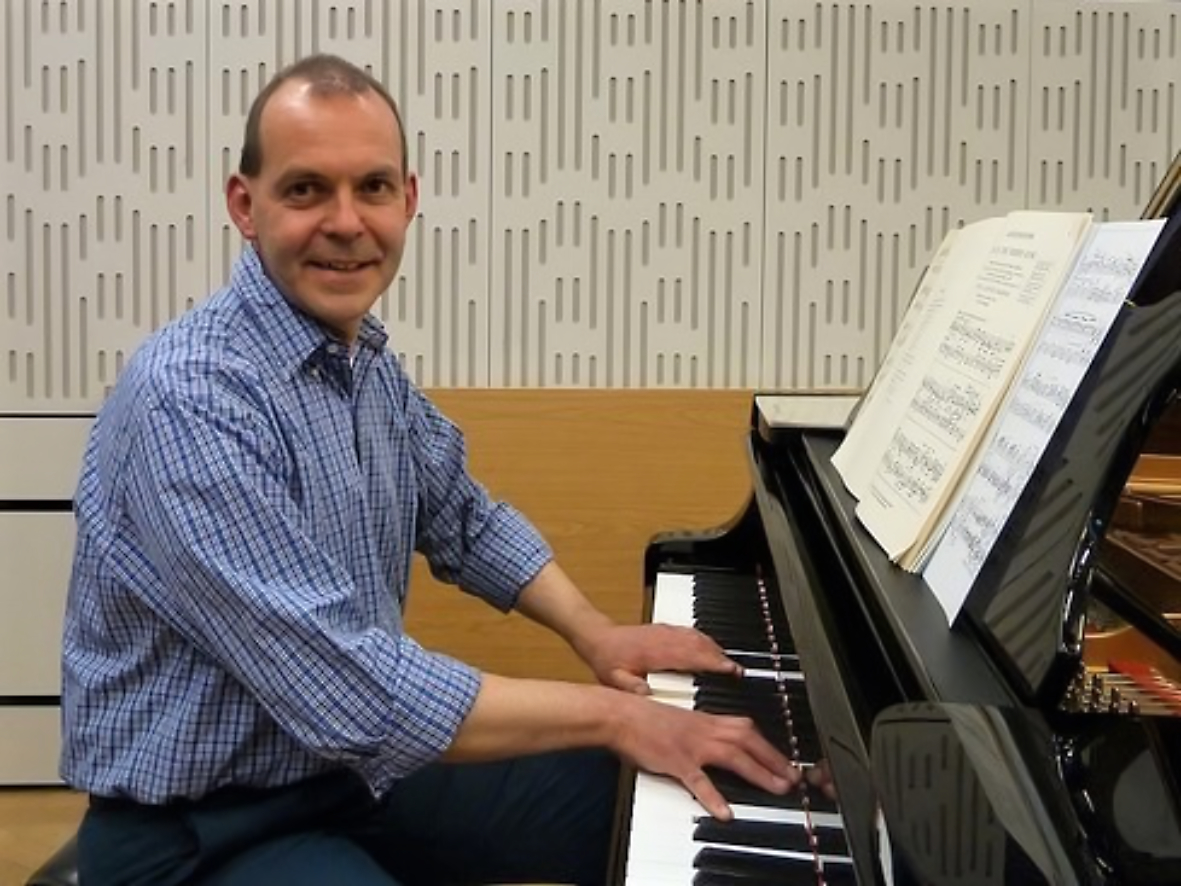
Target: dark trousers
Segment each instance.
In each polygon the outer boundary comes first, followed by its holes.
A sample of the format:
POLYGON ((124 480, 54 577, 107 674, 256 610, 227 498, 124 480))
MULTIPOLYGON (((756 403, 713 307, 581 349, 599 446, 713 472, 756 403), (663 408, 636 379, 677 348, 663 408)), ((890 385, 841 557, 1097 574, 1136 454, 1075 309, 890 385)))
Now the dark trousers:
POLYGON ((146 806, 119 800, 92 800, 79 833, 80 879, 82 886, 199 884, 203 886, 260 886, 264 884, 343 886, 540 882, 598 885, 606 880, 619 767, 610 754, 588 751, 538 755, 501 763, 429 766, 398 783, 385 797, 376 800, 352 773, 335 773, 278 789, 223 789, 199 801, 146 806))

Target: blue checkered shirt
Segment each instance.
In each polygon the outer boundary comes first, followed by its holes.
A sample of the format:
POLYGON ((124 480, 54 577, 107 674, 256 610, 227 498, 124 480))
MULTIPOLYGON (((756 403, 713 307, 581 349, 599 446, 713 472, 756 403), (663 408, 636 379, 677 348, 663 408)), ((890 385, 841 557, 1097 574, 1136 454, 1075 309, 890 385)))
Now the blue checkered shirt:
POLYGON ((286 301, 249 248, 236 265, 229 286, 151 337, 128 364, 93 427, 75 500, 77 541, 65 623, 63 660, 64 778, 80 790, 152 803, 203 795, 223 785, 278 786, 344 766, 359 772, 376 795, 447 748, 480 688, 480 674, 462 663, 426 651, 404 633, 402 614, 413 550, 423 552, 435 574, 508 611, 524 586, 552 556, 544 541, 516 510, 492 500, 467 472, 463 437, 408 379, 374 318, 365 318, 351 365, 349 351, 286 301))

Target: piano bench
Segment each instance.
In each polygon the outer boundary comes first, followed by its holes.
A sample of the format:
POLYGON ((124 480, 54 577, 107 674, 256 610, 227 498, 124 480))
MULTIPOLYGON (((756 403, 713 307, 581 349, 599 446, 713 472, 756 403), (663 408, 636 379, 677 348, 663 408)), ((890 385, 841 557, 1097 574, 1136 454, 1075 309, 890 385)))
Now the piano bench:
POLYGON ((62 846, 39 868, 28 879, 26 886, 78 886, 79 881, 76 837, 72 837, 62 846))

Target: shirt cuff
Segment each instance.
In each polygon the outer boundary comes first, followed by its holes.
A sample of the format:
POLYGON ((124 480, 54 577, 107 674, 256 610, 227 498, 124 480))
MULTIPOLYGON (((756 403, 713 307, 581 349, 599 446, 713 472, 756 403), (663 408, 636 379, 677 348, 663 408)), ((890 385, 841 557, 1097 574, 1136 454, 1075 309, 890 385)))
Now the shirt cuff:
POLYGON ((399 638, 401 660, 397 682, 390 691, 394 702, 390 717, 390 732, 373 757, 361 761, 356 768, 375 796, 381 796, 399 779, 436 760, 451 744, 462 723, 472 708, 481 686, 481 674, 477 669, 444 655, 428 652, 407 636, 399 638))
POLYGON ((479 595, 502 612, 508 612, 514 608, 523 589, 553 557, 552 550, 541 535, 521 513, 507 504, 499 503, 494 508, 478 537, 467 559, 460 585, 479 595))

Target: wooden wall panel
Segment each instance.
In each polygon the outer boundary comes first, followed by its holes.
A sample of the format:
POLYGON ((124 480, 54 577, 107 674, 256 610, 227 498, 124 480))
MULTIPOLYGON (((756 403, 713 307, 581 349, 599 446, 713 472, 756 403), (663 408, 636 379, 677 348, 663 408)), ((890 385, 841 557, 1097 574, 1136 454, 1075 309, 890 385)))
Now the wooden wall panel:
MULTIPOLYGON (((436 402, 467 433, 472 470, 497 497, 507 499, 528 515, 553 545, 559 562, 595 603, 619 621, 640 620, 643 554, 649 538, 660 530, 714 527, 739 512, 749 492, 744 444, 752 394, 740 390, 468 390, 433 391, 436 402)), ((588 674, 560 642, 518 615, 506 616, 433 580, 421 561, 414 572, 409 611, 409 631, 425 646, 447 652, 495 673, 585 680, 588 674)))

